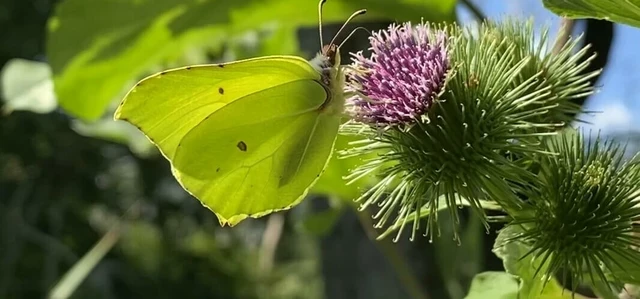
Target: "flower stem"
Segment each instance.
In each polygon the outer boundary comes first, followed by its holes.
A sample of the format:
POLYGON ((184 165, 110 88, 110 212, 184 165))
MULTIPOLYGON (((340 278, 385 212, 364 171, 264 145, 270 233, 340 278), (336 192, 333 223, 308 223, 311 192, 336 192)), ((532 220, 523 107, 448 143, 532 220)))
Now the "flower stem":
POLYGON ((472 0, 461 0, 461 1, 471 12, 476 18, 478 22, 482 22, 483 21, 487 18, 484 14, 475 4, 470 1, 472 0))
POLYGON ((552 54, 558 54, 569 40, 574 27, 575 22, 573 19, 563 18, 561 20, 560 28, 558 33, 558 37, 554 46, 553 45, 552 54))
POLYGON ((264 274, 270 273, 273 267, 276 250, 282 234, 285 220, 283 214, 279 213, 270 215, 268 219, 265 230, 262 236, 262 240, 260 248, 259 265, 260 270, 264 274))

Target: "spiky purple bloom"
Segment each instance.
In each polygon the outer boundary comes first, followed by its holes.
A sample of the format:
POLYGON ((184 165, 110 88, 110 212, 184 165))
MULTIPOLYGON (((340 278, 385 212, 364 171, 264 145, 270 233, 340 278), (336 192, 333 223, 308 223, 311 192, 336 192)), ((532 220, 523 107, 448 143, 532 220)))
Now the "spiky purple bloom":
POLYGON ((352 117, 358 121, 375 125, 391 125, 411 122, 425 113, 443 87, 449 64, 446 42, 447 36, 445 32, 441 30, 434 31, 428 24, 422 23, 414 27, 408 22, 402 25, 392 24, 388 29, 373 33, 370 40, 372 54, 370 58, 365 57, 361 51, 352 55, 352 70, 347 72, 348 77, 346 91, 357 94, 349 98, 352 117))

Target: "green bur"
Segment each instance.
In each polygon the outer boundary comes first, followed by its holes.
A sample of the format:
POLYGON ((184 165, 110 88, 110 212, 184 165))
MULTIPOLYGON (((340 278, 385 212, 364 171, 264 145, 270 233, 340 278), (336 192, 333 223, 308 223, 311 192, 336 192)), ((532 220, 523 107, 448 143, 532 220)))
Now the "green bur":
POLYGON ((547 266, 536 269, 537 274, 551 276, 559 272, 565 280, 570 274, 574 288, 586 279, 589 283, 606 282, 637 282, 640 277, 631 277, 627 275, 629 271, 640 267, 640 228, 637 224, 640 220, 640 165, 637 156, 625 161, 623 148, 611 142, 604 142, 599 138, 585 140, 581 134, 570 132, 545 141, 545 148, 557 155, 541 157, 540 166, 539 181, 527 194, 526 212, 513 218, 510 224, 520 226, 524 232, 511 238, 510 242, 519 241, 529 246, 530 250, 523 257, 530 255, 547 266))

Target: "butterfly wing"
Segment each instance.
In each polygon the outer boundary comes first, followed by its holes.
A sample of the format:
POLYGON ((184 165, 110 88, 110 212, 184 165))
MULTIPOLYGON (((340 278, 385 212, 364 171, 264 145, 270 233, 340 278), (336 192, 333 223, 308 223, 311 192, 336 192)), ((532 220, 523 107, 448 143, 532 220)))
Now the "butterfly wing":
POLYGON ((116 118, 125 119, 138 127, 156 144, 171 163, 174 174, 183 187, 200 200, 216 214, 222 223, 233 225, 248 217, 258 217, 273 211, 289 208, 300 201, 325 168, 331 153, 340 122, 339 115, 324 114, 321 108, 331 93, 320 82, 320 74, 301 58, 285 56, 272 56, 227 64, 186 68, 165 72, 145 79, 130 92, 116 112, 116 118))

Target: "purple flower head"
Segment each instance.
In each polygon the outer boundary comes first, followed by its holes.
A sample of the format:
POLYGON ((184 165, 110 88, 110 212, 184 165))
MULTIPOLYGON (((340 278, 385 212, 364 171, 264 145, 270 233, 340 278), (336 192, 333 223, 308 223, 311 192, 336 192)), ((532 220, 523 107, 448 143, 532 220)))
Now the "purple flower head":
POLYGON ((429 25, 424 23, 412 27, 410 22, 403 25, 392 24, 388 29, 373 33, 370 39, 372 54, 370 58, 364 57, 361 51, 353 55, 352 70, 347 72, 348 77, 346 91, 356 94, 349 99, 351 114, 355 120, 374 125, 391 125, 411 122, 418 118, 425 113, 443 87, 449 64, 446 44, 447 34, 441 30, 433 32, 429 25))

